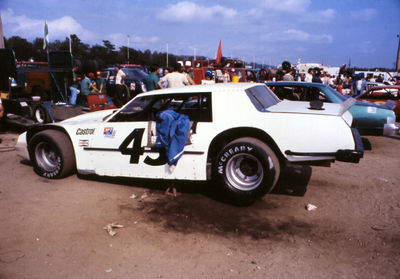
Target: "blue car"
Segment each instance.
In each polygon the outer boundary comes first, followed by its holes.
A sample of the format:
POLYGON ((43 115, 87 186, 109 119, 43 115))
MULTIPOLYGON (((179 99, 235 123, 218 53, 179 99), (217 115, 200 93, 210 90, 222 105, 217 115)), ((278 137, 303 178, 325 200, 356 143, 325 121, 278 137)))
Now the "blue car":
MULTIPOLYGON (((357 101, 349 110, 353 117, 353 122, 352 127, 357 128, 361 135, 393 135, 398 132, 399 128, 396 124, 396 118, 393 109, 394 108, 392 103, 390 103, 383 105, 362 101, 357 101)), ((343 95, 327 85, 318 83, 294 82, 266 82, 265 84, 281 99, 295 100, 300 101, 308 101, 319 100, 323 102, 336 103, 342 103, 350 97, 350 96, 343 95)))

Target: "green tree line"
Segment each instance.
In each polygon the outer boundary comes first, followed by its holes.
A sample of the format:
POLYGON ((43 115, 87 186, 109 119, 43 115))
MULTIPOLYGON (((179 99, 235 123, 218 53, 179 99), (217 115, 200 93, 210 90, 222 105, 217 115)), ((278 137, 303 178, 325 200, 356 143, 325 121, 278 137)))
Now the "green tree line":
MULTIPOLYGON (((133 48, 129 48, 129 62, 128 59, 128 48, 125 46, 119 47, 119 49, 108 40, 103 40, 103 45, 96 44, 92 46, 81 41, 74 33, 71 37, 71 48, 75 63, 81 71, 87 72, 94 71, 117 64, 134 64, 147 65, 156 64, 162 67, 166 67, 166 53, 154 51, 152 53, 148 48, 144 51, 138 50, 133 48)), ((13 36, 9 38, 5 38, 5 47, 13 49, 18 61, 26 61, 30 59, 39 62, 47 62, 47 52, 43 48, 43 38, 36 38, 31 42, 24 38, 17 36, 13 36)), ((66 37, 64 41, 57 40, 50 42, 49 51, 64 50, 69 50, 69 39, 66 37)), ((172 54, 168 54, 169 66, 177 61, 182 60, 183 56, 177 56, 172 54)), ((190 60, 194 57, 184 57, 186 60, 190 60)))

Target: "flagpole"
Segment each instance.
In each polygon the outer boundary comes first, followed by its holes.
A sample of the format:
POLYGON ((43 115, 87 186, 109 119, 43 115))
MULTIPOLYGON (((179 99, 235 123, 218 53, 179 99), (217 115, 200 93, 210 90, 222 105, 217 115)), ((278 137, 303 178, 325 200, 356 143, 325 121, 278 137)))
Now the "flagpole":
POLYGON ((5 48, 5 46, 3 34, 2 24, 1 13, 0 16, 0 48, 5 48))
POLYGON ((48 29, 47 20, 45 20, 44 31, 44 35, 43 50, 44 48, 47 52, 47 56, 49 56, 49 42, 48 29))

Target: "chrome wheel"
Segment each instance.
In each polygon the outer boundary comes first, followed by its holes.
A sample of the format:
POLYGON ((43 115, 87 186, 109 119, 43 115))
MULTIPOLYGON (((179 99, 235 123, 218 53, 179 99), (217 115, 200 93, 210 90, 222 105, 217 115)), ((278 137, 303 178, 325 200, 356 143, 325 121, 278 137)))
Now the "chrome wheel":
POLYGON ((35 150, 35 156, 37 164, 40 168, 47 172, 51 172, 55 171, 59 167, 61 160, 61 159, 57 151, 52 144, 50 144, 46 142, 41 142, 36 145, 35 150))
POLYGON ((226 177, 230 184, 237 189, 243 191, 250 191, 258 187, 262 181, 264 176, 263 166, 258 158, 251 154, 240 153, 236 154, 230 158, 226 165, 226 177))

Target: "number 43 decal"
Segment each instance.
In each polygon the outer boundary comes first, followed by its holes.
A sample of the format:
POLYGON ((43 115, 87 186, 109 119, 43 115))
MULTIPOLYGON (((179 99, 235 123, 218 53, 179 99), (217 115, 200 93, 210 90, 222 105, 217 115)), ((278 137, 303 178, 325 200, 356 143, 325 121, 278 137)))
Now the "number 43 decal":
MULTIPOLYGON (((136 129, 131 132, 128 136, 121 144, 118 149, 124 155, 130 155, 130 164, 138 164, 140 156, 144 154, 145 149, 141 145, 143 134, 145 130, 144 128, 139 128, 141 129, 136 129), (128 146, 133 140, 133 147, 129 148, 128 146)), ((152 148, 150 152, 155 152, 160 155, 155 159, 153 159, 148 156, 145 158, 144 163, 153 166, 157 166, 166 164, 167 160, 166 156, 162 149, 156 149, 152 148)))

